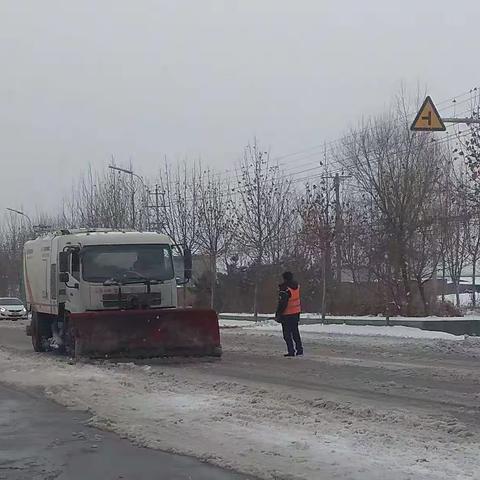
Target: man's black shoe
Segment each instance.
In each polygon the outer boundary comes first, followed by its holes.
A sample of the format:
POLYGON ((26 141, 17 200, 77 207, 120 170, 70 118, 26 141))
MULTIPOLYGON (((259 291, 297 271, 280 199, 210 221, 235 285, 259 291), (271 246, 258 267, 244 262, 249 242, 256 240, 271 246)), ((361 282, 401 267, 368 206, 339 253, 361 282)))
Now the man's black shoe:
POLYGON ((304 352, 303 354, 303 351, 299 352, 298 353, 297 351, 296 356, 303 356, 304 352))
POLYGON ((294 357, 295 355, 296 354, 288 353, 283 355, 285 356, 283 357, 294 357))

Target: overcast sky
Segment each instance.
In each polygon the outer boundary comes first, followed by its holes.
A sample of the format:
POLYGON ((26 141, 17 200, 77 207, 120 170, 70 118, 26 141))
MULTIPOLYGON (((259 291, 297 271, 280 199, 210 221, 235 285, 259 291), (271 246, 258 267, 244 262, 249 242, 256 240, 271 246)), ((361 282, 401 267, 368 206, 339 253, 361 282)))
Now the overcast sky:
POLYGON ((245 144, 255 135, 277 156, 304 149, 335 139, 359 118, 382 111, 403 82, 414 89, 419 85, 439 102, 480 84, 478 53, 479 1, 309 0, 0 0, 0 160, 2 165, 0 207, 20 207, 32 214, 37 209, 54 209, 69 189, 73 178, 90 163, 100 167, 114 154, 119 165, 132 159, 136 171, 146 176, 157 171, 157 164, 166 155, 171 158, 198 158, 220 168, 231 168, 240 157, 245 144))

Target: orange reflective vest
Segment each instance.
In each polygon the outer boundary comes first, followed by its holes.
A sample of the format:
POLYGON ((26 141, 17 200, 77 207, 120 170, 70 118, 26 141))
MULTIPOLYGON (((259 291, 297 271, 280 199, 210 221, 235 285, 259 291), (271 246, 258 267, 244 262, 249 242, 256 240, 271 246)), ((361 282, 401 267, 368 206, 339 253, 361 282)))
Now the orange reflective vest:
POLYGON ((286 308, 282 314, 287 315, 299 314, 301 312, 300 293, 300 286, 296 289, 292 289, 287 287, 288 291, 289 291, 290 295, 286 308))

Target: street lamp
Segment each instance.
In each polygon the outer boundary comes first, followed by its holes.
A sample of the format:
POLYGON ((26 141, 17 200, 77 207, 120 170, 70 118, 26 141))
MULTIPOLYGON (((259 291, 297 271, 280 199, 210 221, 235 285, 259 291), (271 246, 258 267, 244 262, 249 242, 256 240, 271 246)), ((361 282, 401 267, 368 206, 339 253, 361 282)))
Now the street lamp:
POLYGON ((33 225, 31 220, 29 216, 23 212, 12 208, 6 207, 6 210, 15 213, 24 217, 28 220, 30 227, 33 231, 33 225))
POLYGON ((131 191, 132 189, 131 195, 132 217, 132 229, 135 229, 135 196, 134 181, 134 177, 138 178, 141 182, 145 189, 147 189, 146 185, 142 177, 130 170, 115 166, 116 165, 109 165, 108 168, 117 171, 127 174, 131 176, 131 191))

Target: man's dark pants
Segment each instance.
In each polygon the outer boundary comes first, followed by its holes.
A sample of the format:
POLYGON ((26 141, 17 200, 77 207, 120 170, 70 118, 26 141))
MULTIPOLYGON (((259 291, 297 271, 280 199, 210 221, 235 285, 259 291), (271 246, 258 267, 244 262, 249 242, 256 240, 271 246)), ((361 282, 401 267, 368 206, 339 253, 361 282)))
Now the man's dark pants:
POLYGON ((286 343, 288 352, 289 354, 294 355, 296 350, 297 355, 299 354, 303 354, 303 348, 298 326, 299 324, 300 314, 295 314, 291 315, 283 315, 281 319, 282 321, 282 325, 283 337, 286 343), (295 349, 293 348, 295 343, 295 349))

